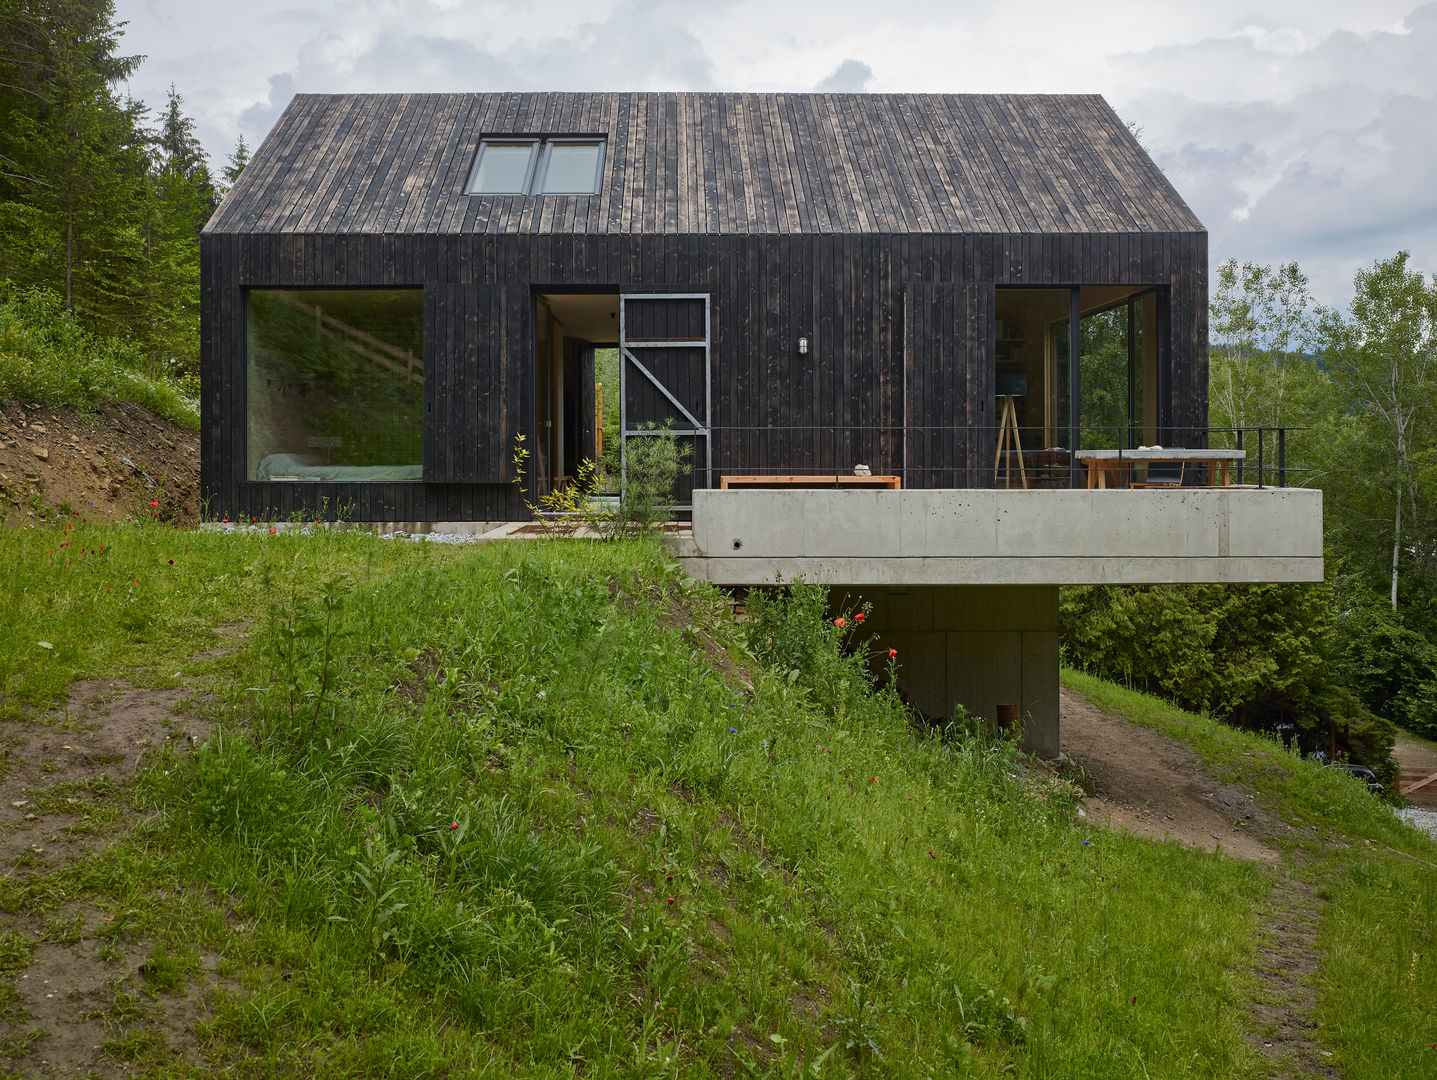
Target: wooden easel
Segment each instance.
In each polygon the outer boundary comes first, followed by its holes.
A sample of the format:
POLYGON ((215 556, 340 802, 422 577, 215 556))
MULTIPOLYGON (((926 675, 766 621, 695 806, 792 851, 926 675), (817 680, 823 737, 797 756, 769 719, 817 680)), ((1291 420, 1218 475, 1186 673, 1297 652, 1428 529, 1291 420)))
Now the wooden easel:
POLYGON ((1005 464, 1005 450, 1016 454, 1021 484, 1024 489, 1028 487, 1014 399, 1014 395, 1001 395, 1000 429, 995 457, 995 486, 1001 471, 1005 473, 1005 485, 1010 486, 1012 468, 1010 464, 1005 464))

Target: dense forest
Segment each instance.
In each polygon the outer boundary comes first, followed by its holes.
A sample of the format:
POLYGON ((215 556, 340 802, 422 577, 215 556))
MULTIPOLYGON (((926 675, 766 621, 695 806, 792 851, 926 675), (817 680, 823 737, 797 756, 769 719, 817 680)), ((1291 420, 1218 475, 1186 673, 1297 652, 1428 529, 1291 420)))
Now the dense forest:
POLYGON ((159 113, 118 91, 144 57, 117 55, 122 27, 109 0, 0 0, 0 288, 0 303, 54 329, 56 309, 132 367, 172 379, 193 396, 198 388, 199 231, 248 158, 243 139, 217 180, 174 85, 159 113))
MULTIPOLYGON (((1089 588, 1064 590, 1064 646, 1069 660, 1248 727, 1277 731, 1311 749, 1331 748, 1376 765, 1387 755, 1394 722, 1437 736, 1437 286, 1400 252, 1358 272, 1346 310, 1319 307, 1299 267, 1225 263, 1212 294, 1211 422, 1214 427, 1286 427, 1289 481, 1324 490, 1329 576, 1320 586, 1089 588)), ((174 86, 158 114, 118 90, 144 58, 117 55, 122 27, 109 0, 0 0, 0 393, 74 402, 112 391, 87 368, 100 364, 164 380, 194 398, 198 389, 198 232, 248 158, 242 137, 219 176, 214 174, 174 86)))

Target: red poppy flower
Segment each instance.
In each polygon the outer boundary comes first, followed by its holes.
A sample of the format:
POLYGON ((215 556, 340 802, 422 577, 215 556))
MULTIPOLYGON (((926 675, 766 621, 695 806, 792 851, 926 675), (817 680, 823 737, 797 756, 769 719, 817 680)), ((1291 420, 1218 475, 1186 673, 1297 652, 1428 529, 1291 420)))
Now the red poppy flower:
POLYGON ((865 613, 860 612, 855 614, 854 619, 856 623, 860 623, 864 622, 866 617, 865 613))
POLYGON ((891 660, 896 658, 897 654, 896 648, 890 648, 888 652, 888 658, 891 660))
POLYGON ((150 505, 152 507, 158 507, 159 505, 158 500, 151 500, 150 505))
POLYGON ((844 617, 839 617, 833 621, 835 626, 842 628, 846 625, 844 617))
POLYGON ((671 905, 676 904, 676 898, 672 897, 668 897, 670 898, 666 898, 666 902, 671 905))
POLYGON ((453 822, 449 827, 451 831, 459 829, 459 824, 457 822, 453 822))

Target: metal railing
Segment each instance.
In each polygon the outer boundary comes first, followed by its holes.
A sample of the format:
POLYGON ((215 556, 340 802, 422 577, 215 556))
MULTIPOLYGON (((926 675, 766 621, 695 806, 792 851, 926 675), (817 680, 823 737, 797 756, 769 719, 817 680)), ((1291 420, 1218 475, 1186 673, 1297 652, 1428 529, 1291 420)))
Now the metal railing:
MULTIPOLYGON (((694 487, 720 487, 724 477, 785 477, 798 486, 883 486, 883 478, 892 477, 904 488, 1080 488, 1088 486, 1090 463, 1067 446, 1047 440, 1055 429, 985 425, 929 427, 894 425, 782 425, 717 426, 711 429, 712 470, 696 469, 690 481, 694 487), (854 475, 866 467, 867 477, 854 475)), ((1164 428, 1146 445, 1141 432, 1128 428, 1090 426, 1079 429, 1079 451, 1107 451, 1114 455, 1101 465, 1111 479, 1124 486, 1140 475, 1155 447, 1182 452, 1193 460, 1183 468, 1182 486, 1202 487, 1221 482, 1221 468, 1197 452, 1207 450, 1241 451, 1243 456, 1227 461, 1228 483, 1261 488, 1295 486, 1308 471, 1288 466, 1287 442, 1290 429, 1264 426, 1236 428, 1164 428)), ((1064 426, 1055 432, 1066 439, 1071 429, 1064 426)))

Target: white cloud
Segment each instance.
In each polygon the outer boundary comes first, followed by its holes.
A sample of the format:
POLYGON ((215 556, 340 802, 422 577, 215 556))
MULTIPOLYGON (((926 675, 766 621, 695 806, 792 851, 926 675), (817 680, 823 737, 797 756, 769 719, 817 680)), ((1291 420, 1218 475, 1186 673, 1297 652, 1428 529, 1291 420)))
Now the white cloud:
POLYGON ((873 79, 874 75, 873 69, 867 64, 855 59, 850 58, 844 60, 832 73, 817 83, 814 89, 821 92, 860 92, 866 89, 873 79))
POLYGON ((1416 265, 1437 271, 1437 154, 1428 145, 1437 126, 1437 3, 1414 8, 1411 0, 1264 0, 1215 0, 1199 5, 1150 5, 1136 18, 1131 4, 1108 0, 1073 5, 1065 0, 913 0, 898 7, 861 0, 718 0, 700 5, 658 0, 324 0, 302 7, 294 0, 117 0, 118 18, 131 20, 123 50, 149 54, 130 89, 156 105, 174 80, 212 157, 223 158, 241 131, 256 146, 294 92, 556 89, 802 90, 817 86, 875 91, 978 92, 1102 92, 1123 117, 1144 127, 1144 141, 1210 230, 1213 258, 1298 259, 1330 303, 1347 297, 1353 267, 1410 247, 1416 265))
POLYGON ((1437 271, 1437 151, 1430 134, 1437 131, 1437 83, 1430 58, 1437 53, 1437 4, 1411 12, 1400 26, 1360 34, 1341 29, 1316 37, 1241 34, 1184 45, 1167 45, 1113 61, 1135 92, 1116 103, 1125 116, 1144 124, 1151 151, 1209 229, 1212 255, 1274 263, 1295 259, 1312 275, 1317 292, 1329 303, 1341 303, 1350 291, 1352 268, 1404 248, 1412 251, 1416 265, 1437 271), (1157 79, 1163 70, 1174 74, 1166 84, 1157 79))

